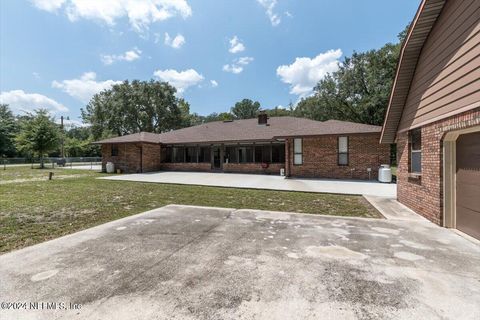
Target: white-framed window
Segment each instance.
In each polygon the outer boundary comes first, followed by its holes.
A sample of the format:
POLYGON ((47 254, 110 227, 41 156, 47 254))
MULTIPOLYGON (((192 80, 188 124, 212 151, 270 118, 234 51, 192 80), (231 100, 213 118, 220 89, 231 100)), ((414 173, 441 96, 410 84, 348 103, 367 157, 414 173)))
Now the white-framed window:
POLYGON ((302 139, 300 138, 295 138, 294 141, 294 165, 302 165, 303 163, 303 156, 302 143, 302 139))
POLYGON ((410 165, 410 172, 420 174, 422 170, 421 169, 422 148, 421 129, 419 128, 410 131, 409 133, 410 165))
POLYGON ((338 165, 342 165, 345 166, 349 164, 348 142, 348 136, 340 136, 342 137, 338 137, 338 165))

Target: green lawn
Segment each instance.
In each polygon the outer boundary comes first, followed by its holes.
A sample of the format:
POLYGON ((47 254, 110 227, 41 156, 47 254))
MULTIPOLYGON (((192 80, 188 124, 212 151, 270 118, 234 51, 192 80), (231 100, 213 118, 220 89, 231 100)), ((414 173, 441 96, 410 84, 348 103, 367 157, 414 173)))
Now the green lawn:
POLYGON ((0 170, 0 252, 6 252, 54 238, 120 218, 169 204, 178 204, 287 211, 347 216, 379 217, 378 212, 374 209, 360 196, 352 196, 312 193, 274 191, 196 186, 145 183, 101 180, 95 179, 103 174, 82 170, 56 169, 53 181, 46 180, 50 169, 31 169, 27 167, 7 167, 6 171, 0 170))

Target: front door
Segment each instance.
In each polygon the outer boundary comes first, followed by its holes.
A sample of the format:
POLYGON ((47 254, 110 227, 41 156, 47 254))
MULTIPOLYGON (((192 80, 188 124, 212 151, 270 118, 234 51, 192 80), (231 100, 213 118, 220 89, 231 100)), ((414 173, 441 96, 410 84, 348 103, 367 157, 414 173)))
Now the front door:
POLYGON ((212 169, 216 170, 220 170, 221 168, 221 148, 218 146, 214 146, 212 149, 213 156, 212 159, 212 169))
POLYGON ((457 140, 456 147, 456 225, 457 229, 480 240, 480 132, 466 134, 460 135, 457 140))

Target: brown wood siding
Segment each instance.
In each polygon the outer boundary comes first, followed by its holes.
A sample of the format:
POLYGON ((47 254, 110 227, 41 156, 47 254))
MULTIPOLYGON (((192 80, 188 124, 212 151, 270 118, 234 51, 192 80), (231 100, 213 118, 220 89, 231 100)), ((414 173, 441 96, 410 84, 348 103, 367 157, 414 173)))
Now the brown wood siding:
POLYGON ((428 122, 432 119, 440 119, 444 116, 451 116, 457 109, 460 113, 462 108, 477 107, 480 103, 480 0, 451 0, 446 3, 422 50, 409 91, 404 110, 399 126, 399 131, 403 131, 428 122))

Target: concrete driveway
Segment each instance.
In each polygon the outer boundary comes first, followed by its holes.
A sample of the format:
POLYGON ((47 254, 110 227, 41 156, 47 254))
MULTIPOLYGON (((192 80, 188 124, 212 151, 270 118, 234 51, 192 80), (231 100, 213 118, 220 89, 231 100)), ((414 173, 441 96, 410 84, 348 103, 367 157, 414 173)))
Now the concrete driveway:
POLYGON ((3 302, 43 302, 59 308, 64 304, 67 310, 30 310, 32 305, 16 305, 22 310, 4 310, 13 306, 2 304, 0 318, 5 319, 480 319, 480 247, 452 232, 427 222, 391 221, 378 219, 344 218, 260 211, 177 206, 173 205, 109 223, 68 236, 0 256, 0 297, 3 302))
POLYGON ((326 179, 302 179, 292 178, 286 179, 282 176, 272 175, 250 174, 222 173, 200 172, 186 172, 167 171, 163 172, 159 172, 139 174, 117 175, 108 176, 99 179, 160 183, 165 183, 195 185, 260 189, 312 192, 346 194, 369 195, 373 196, 392 197, 396 197, 396 184, 386 184, 375 181, 344 180, 326 179))

